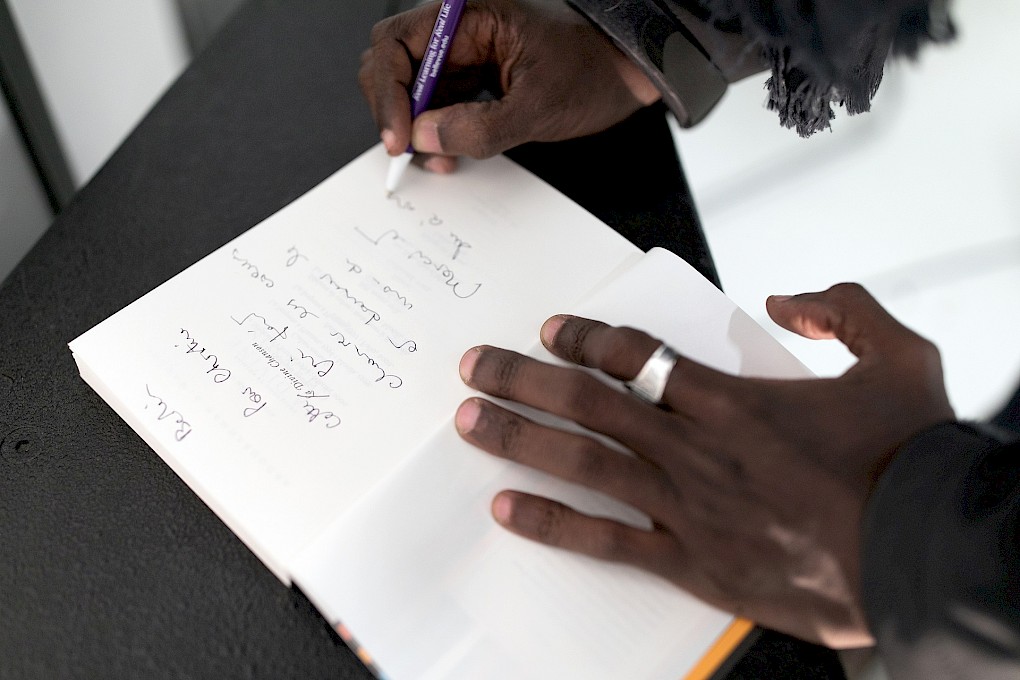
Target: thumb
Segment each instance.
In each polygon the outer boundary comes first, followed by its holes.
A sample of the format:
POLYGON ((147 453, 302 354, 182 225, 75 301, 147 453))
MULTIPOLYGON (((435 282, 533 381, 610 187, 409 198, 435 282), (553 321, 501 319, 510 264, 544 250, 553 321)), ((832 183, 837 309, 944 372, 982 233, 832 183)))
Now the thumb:
POLYGON ((823 292, 809 293, 792 296, 770 296, 765 303, 770 316, 777 324, 790 331, 810 339, 839 339, 858 359, 870 354, 880 354, 885 350, 901 347, 904 340, 919 338, 915 334, 896 320, 860 285, 854 283, 840 283, 823 292))
POLYGON ((424 112, 414 120, 411 139, 413 148, 418 152, 452 156, 466 156, 479 159, 488 158, 530 140, 527 108, 516 105, 516 98, 505 96, 499 100, 466 102, 424 112))

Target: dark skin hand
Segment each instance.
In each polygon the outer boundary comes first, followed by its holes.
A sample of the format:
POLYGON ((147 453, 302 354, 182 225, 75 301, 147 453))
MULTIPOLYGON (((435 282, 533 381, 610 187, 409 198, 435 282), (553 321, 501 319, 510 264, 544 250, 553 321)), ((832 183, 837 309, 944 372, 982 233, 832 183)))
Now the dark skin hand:
POLYGON ((527 141, 558 141, 603 131, 659 97, 659 93, 643 73, 580 15, 566 7, 518 0, 491 0, 485 3, 469 2, 463 14, 430 108, 411 123, 408 89, 414 79, 437 15, 438 3, 430 3, 382 21, 373 28, 370 48, 363 53, 359 79, 389 155, 402 154, 410 140, 427 168, 441 173, 454 170, 457 156, 488 158, 527 141), (482 90, 490 94, 486 101, 474 101, 482 90))
MULTIPOLYGON (((646 513, 654 523, 649 531, 585 515, 554 501, 513 491, 502 491, 492 502, 493 515, 506 529, 539 542, 652 571, 711 604, 775 629, 837 648, 864 646, 873 642, 862 612, 859 579, 861 517, 871 489, 901 444, 922 429, 954 417, 945 392, 939 355, 935 346, 895 321, 860 285, 841 284, 824 292, 768 299, 768 313, 779 325, 808 338, 838 338, 859 358, 856 364, 836 379, 784 380, 732 377, 681 357, 672 373, 660 409, 604 383, 585 371, 546 364, 510 351, 480 346, 467 352, 461 362, 461 377, 473 388, 575 421, 622 444, 635 456, 625 456, 588 437, 540 426, 483 398, 470 398, 457 410, 456 425, 463 438, 486 451, 611 495, 646 513)), ((660 342, 642 332, 569 316, 548 319, 541 331, 542 341, 554 355, 571 363, 596 369, 618 380, 631 380, 660 342)))

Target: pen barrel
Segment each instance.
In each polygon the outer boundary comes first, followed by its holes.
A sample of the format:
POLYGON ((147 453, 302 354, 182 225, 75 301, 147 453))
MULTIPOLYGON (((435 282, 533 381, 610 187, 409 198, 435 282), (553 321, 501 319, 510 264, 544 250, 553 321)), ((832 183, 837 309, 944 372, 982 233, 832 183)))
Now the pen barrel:
POLYGON ((465 5, 467 0, 444 0, 440 5, 439 12, 411 93, 412 105, 412 120, 428 108, 438 78, 450 48, 465 5))

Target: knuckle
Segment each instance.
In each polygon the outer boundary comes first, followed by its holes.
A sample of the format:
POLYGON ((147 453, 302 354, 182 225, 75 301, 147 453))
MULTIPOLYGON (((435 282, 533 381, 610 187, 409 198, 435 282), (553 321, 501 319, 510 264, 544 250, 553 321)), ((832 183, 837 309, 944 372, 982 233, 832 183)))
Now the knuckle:
MULTIPOLYGON (((503 150, 500 143, 500 128, 492 126, 484 116, 470 114, 464 116, 461 120, 461 124, 464 130, 464 139, 458 141, 464 146, 465 154, 474 159, 484 159, 492 157, 503 150)), ((440 125, 437 130, 441 148, 448 148, 448 140, 443 136, 448 133, 444 126, 440 125)))
POLYGON ((596 365, 602 367, 610 367, 614 366, 624 368, 635 374, 639 371, 648 357, 641 354, 640 349, 649 339, 649 335, 645 331, 625 326, 617 328, 610 328, 605 334, 603 344, 590 346, 599 356, 590 357, 596 365))
POLYGON ((628 530, 623 526, 614 522, 602 522, 590 533, 588 549, 593 556, 612 561, 623 561, 633 559, 634 547, 629 538, 628 530))
POLYGON ((921 361, 927 366, 941 366, 941 353, 937 345, 932 341, 922 337, 918 336, 917 341, 917 345, 915 351, 921 361))
POLYGON ((497 393, 502 396, 510 396, 514 393, 520 372, 520 366, 521 358, 501 352, 499 357, 495 360, 495 364, 492 368, 492 375, 497 393))
POLYGON ((499 426, 499 438, 500 452, 503 458, 514 461, 521 459, 523 425, 521 421, 515 417, 508 416, 501 419, 499 426))
POLYGON ((567 317, 554 339, 554 345, 557 353, 562 357, 575 364, 588 365, 587 349, 593 330, 605 326, 600 322, 578 317, 567 317))
POLYGON ((740 410, 734 399, 733 395, 727 392, 716 390, 689 387, 691 410, 697 417, 711 424, 719 424, 731 422, 737 418, 740 410))
POLYGON ((665 474, 648 475, 648 480, 642 479, 643 489, 651 515, 663 518, 673 516, 679 510, 683 510, 688 504, 681 490, 669 480, 665 474))
POLYGON ((374 72, 371 61, 365 61, 359 70, 358 75, 358 82, 361 90, 365 95, 372 93, 374 77, 374 72))
POLYGON ((855 299, 870 298, 870 294, 867 291, 861 284, 854 282, 842 282, 834 285, 829 288, 829 292, 844 299, 855 299))
POLYGON ((601 446, 593 440, 586 437, 577 438, 569 451, 564 453, 568 461, 570 478, 582 483, 591 484, 603 479, 607 474, 605 452, 601 446))
POLYGON ((535 536, 542 542, 550 544, 557 544, 562 533, 562 508, 548 504, 541 512, 537 519, 534 529, 535 536))
POLYGON ((604 398, 604 386, 593 377, 578 370, 570 370, 561 382, 561 405, 567 417, 574 421, 601 422, 608 420, 613 414, 613 410, 604 398))
POLYGON ((942 368, 942 359, 940 350, 934 342, 911 332, 911 341, 903 347, 902 358, 904 368, 912 373, 923 375, 928 374, 941 374, 942 368))
POLYGON ((649 336, 642 331, 629 327, 620 327, 607 331, 601 358, 606 365, 620 365, 633 355, 635 347, 640 345, 649 336))
POLYGON ((389 17, 378 22, 373 26, 370 32, 370 44, 375 45, 391 38, 393 34, 393 28, 395 21, 395 17, 389 17))

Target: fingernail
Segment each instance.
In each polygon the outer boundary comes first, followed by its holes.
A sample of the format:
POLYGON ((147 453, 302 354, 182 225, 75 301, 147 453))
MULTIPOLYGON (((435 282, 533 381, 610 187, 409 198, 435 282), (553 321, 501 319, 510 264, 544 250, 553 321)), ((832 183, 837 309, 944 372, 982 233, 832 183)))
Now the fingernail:
POLYGON ((442 149, 440 144, 437 124, 431 121, 418 119, 414 125, 413 129, 412 144, 415 150, 421 153, 442 153, 442 149))
POLYGON ((395 153, 396 137, 395 133, 389 129, 382 129, 380 136, 381 140, 388 153, 393 154, 395 153))
POLYGON ((498 523, 505 525, 509 523, 511 514, 511 499, 505 494, 499 494, 494 499, 491 507, 492 515, 498 523))
POLYGON ((470 399, 461 404, 455 415, 455 425, 459 433, 469 433, 474 429, 478 421, 481 410, 480 404, 474 399, 470 399))
POLYGON ((558 333, 565 323, 567 317, 563 315, 558 315, 550 318, 543 324, 540 330, 540 337, 543 344, 547 347, 552 346, 558 333))
POLYGON ((785 302, 794 296, 788 295, 772 295, 768 297, 770 297, 773 301, 778 302, 785 302))
POLYGON ((460 376, 464 382, 469 384, 472 377, 475 366, 481 353, 480 349, 476 347, 470 350, 464 354, 460 362, 459 367, 460 376))

